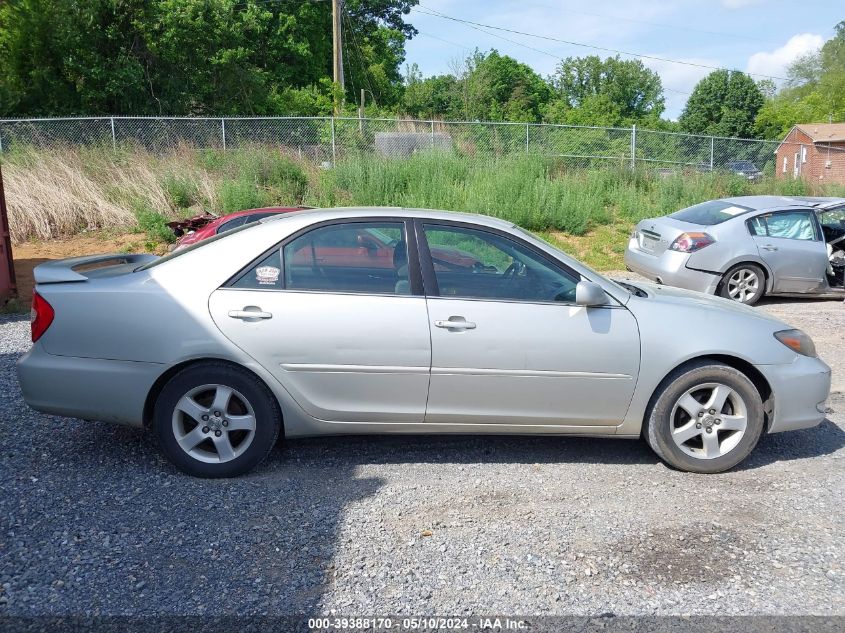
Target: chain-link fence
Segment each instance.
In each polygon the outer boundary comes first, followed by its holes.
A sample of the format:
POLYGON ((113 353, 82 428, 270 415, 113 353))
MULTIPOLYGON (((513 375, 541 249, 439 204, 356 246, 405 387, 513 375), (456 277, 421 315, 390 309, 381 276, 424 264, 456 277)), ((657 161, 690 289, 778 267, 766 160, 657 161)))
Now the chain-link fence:
POLYGON ((399 159, 420 151, 454 152, 464 156, 497 157, 532 154, 554 157, 585 167, 613 163, 625 166, 652 168, 660 172, 681 170, 698 171, 726 170, 740 172, 775 173, 776 152, 781 142, 693 135, 651 130, 525 123, 425 121, 421 120, 330 117, 295 118, 291 117, 255 118, 100 117, 90 118, 0 119, 0 152, 13 151, 16 147, 101 146, 115 150, 131 145, 159 154, 182 146, 223 150, 255 145, 273 146, 318 164, 330 164, 345 157, 367 154, 399 159))

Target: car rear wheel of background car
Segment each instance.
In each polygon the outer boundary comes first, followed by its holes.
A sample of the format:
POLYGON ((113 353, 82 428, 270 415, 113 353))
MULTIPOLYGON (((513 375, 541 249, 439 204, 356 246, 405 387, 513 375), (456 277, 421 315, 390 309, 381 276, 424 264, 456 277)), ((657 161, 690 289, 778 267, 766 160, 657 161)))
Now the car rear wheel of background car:
POLYGON ((209 478, 237 476, 250 470, 263 461, 275 444, 282 425, 280 412, 272 394, 260 380, 244 370, 219 362, 209 362, 190 367, 178 373, 164 386, 155 403, 153 425, 163 452, 178 468, 191 475, 209 478))
POLYGON ((761 268, 753 264, 741 264, 730 269, 723 277, 720 287, 720 296, 751 306, 761 299, 765 292, 765 274, 761 268))
POLYGON ((678 469, 700 473, 718 473, 729 469, 743 461, 756 445, 764 426, 764 415, 762 399, 754 384, 743 373, 728 365, 707 361, 701 361, 681 368, 665 379, 651 408, 644 432, 647 441, 660 458, 678 469))

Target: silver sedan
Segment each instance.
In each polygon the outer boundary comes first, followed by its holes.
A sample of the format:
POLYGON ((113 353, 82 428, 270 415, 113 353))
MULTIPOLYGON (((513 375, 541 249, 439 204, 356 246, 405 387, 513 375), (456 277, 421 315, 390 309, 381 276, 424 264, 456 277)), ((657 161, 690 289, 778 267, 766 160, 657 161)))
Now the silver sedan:
POLYGON ((147 255, 109 255, 50 262, 36 268, 32 329, 33 347, 18 363, 19 381, 27 403, 42 412, 151 428, 168 458, 182 470, 201 477, 225 477, 247 472, 265 458, 279 437, 374 433, 556 434, 644 438, 662 459, 676 468, 705 473, 721 472, 743 461, 763 434, 810 427, 823 421, 831 370, 817 357, 811 340, 803 332, 737 303, 661 286, 615 283, 510 223, 482 216, 397 208, 349 208, 294 212, 237 229, 161 258, 147 255))
POLYGON ((662 217, 643 220, 635 227, 625 253, 626 266, 631 270, 657 282, 725 297, 751 306, 766 295, 801 295, 845 297, 845 198, 792 198, 772 196, 747 196, 708 201, 662 217))

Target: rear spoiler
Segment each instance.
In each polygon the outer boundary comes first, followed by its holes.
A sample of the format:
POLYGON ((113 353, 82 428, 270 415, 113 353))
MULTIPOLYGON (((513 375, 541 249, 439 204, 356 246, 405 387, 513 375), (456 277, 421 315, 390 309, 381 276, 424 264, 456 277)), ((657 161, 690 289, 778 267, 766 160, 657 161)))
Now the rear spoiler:
POLYGON ((83 282, 92 277, 109 277, 127 273, 138 267, 158 259, 157 255, 143 254, 109 254, 78 257, 46 262, 35 267, 33 273, 36 284, 42 284, 72 282, 83 282))

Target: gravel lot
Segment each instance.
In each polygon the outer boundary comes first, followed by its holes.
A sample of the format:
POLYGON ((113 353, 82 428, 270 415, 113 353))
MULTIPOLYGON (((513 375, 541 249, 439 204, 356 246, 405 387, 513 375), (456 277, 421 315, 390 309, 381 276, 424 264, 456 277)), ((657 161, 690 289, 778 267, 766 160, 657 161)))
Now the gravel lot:
POLYGON ((300 440, 286 443, 255 473, 233 481, 201 481, 179 474, 161 458, 149 436, 131 429, 40 415, 23 405, 13 363, 29 346, 28 321, 6 318, 0 326, 0 614, 282 614, 336 611, 347 615, 499 613, 506 614, 845 614, 845 543, 843 539, 845 496, 845 306, 839 301, 777 301, 761 307, 814 335, 822 357, 834 367, 835 387, 829 419, 816 429, 766 437, 742 468, 716 477, 685 474, 664 467, 642 442, 572 438, 416 437, 300 440))

